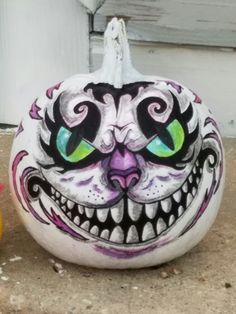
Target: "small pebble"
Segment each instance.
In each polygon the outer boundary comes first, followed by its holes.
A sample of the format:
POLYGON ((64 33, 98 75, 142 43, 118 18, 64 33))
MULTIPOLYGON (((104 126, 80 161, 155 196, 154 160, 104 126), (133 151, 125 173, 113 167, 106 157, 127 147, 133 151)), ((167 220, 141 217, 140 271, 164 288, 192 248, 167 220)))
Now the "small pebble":
POLYGON ((52 267, 55 272, 60 274, 62 277, 66 271, 61 264, 56 262, 52 259, 49 259, 49 263, 50 262, 53 264, 52 267))
POLYGON ((1 276, 1 280, 6 281, 10 280, 9 279, 9 277, 3 276, 1 276))
POLYGON ((174 275, 178 275, 182 273, 182 271, 178 269, 174 268, 173 267, 172 272, 174 275))
POLYGON ((160 275, 162 279, 165 279, 169 277, 169 274, 167 272, 163 271, 161 271, 160 275))
POLYGON ((50 258, 49 261, 50 263, 54 264, 55 262, 55 260, 50 258))
POLYGON ((55 263, 54 266, 58 268, 57 269, 61 270, 62 269, 63 269, 62 265, 59 263, 55 263))
POLYGON ((225 288, 227 289, 232 287, 231 283, 227 282, 225 282, 225 288))
POLYGON ((64 270, 61 264, 57 263, 56 262, 53 266, 54 271, 60 274, 63 274, 64 272, 64 270))
POLYGON ((23 259, 21 258, 23 257, 17 256, 15 255, 14 257, 9 259, 10 262, 15 262, 23 259))

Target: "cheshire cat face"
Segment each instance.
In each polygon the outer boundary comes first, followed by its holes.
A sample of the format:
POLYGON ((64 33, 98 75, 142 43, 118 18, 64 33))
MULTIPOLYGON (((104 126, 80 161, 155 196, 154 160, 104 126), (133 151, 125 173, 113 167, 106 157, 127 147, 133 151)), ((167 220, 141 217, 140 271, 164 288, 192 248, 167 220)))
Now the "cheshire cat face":
POLYGON ((127 246, 139 245, 158 238, 164 233, 172 232, 198 193, 198 186, 201 180, 205 154, 201 152, 202 140, 199 135, 199 125, 198 114, 194 112, 193 105, 189 102, 181 106, 175 94, 167 88, 158 88, 158 83, 139 82, 123 86, 120 90, 106 84, 87 84, 82 91, 74 92, 66 91, 59 94, 55 101, 45 112, 45 118, 40 125, 38 140, 43 153, 37 161, 41 171, 31 175, 27 182, 27 188, 31 197, 38 199, 42 191, 51 199, 78 229, 86 232, 89 238, 127 246), (40 187, 35 192, 35 187, 40 187))
POLYGON ((52 87, 43 95, 34 102, 28 115, 20 125, 14 142, 10 166, 10 174, 12 191, 21 216, 27 228, 38 242, 57 256, 72 262, 99 267, 123 268, 128 267, 140 267, 162 263, 182 254, 192 247, 202 238, 213 222, 217 212, 223 188, 223 151, 219 131, 211 114, 196 94, 175 82, 155 77, 148 77, 144 80, 124 84, 118 88, 112 84, 96 82, 94 74, 84 76, 76 76, 52 87))

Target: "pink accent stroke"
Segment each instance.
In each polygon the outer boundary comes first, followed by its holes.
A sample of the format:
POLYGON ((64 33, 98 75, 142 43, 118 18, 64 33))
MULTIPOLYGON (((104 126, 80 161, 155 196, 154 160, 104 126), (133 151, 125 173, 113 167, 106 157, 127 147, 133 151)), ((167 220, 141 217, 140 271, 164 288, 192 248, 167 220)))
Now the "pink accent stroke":
POLYGON ((28 156, 28 152, 24 150, 18 153, 15 158, 12 165, 12 169, 13 185, 18 201, 20 202, 23 208, 26 212, 31 212, 34 217, 42 223, 47 224, 49 223, 42 218, 41 218, 31 205, 26 192, 25 187, 25 180, 28 175, 33 171, 35 171, 35 168, 29 167, 24 170, 20 178, 20 190, 24 201, 27 205, 29 209, 29 210, 24 207, 20 194, 18 190, 16 178, 17 170, 18 166, 23 159, 24 157, 28 156))
POLYGON ((61 84, 63 83, 61 82, 58 83, 51 87, 47 89, 46 94, 46 96, 50 99, 54 98, 53 97, 53 94, 54 90, 58 90, 59 89, 61 84))

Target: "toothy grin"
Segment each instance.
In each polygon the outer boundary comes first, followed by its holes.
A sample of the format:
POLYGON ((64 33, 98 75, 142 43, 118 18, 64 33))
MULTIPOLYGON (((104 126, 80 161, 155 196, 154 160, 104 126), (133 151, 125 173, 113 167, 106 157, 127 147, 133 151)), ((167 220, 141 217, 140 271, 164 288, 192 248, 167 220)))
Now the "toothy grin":
POLYGON ((202 168, 197 160, 191 172, 181 187, 174 193, 170 196, 166 198, 150 204, 140 204, 135 202, 127 197, 123 197, 118 203, 109 208, 89 208, 75 203, 64 196, 52 187, 48 188, 46 192, 50 197, 61 209, 70 221, 75 225, 95 238, 101 238, 106 241, 124 245, 143 243, 158 237, 175 224, 178 219, 183 215, 192 202, 197 193, 199 183, 202 176, 202 168))

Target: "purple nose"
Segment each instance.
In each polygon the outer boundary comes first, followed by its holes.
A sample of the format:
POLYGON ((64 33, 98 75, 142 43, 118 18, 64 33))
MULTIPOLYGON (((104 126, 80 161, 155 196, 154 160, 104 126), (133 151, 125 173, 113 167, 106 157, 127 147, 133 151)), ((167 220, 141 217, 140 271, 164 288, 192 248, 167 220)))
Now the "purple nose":
POLYGON ((137 166, 137 161, 134 154, 125 148, 123 149, 116 149, 112 155, 109 166, 110 166, 110 172, 109 170, 108 175, 109 181, 113 184, 111 185, 115 185, 118 183, 123 190, 127 189, 131 186, 133 186, 139 181, 140 177, 140 171, 137 166))

